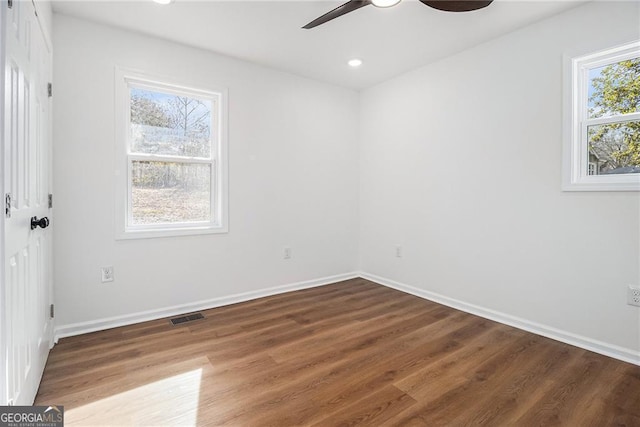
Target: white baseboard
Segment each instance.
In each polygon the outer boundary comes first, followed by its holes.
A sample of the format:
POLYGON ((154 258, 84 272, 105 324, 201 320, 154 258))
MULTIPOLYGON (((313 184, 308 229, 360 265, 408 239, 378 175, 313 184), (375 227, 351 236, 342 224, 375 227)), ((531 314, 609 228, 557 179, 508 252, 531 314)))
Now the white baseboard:
POLYGON ((273 295, 320 286, 359 277, 359 274, 354 272, 337 275, 279 286, 200 301, 152 310, 124 315, 65 325, 55 326, 55 343, 61 338, 99 331, 132 324, 174 316, 187 313, 233 304, 273 295))
POLYGON ((625 348, 561 330, 507 314, 468 303, 368 273, 362 272, 353 272, 279 286, 201 301, 119 316, 66 325, 56 326, 55 331, 55 342, 62 338, 153 320, 169 317, 191 312, 218 307, 297 290, 312 288, 358 277, 366 279, 376 283, 472 314, 565 343, 640 366, 640 352, 625 348))
POLYGON ((360 272, 359 276, 376 283, 438 303, 472 314, 552 339, 617 359, 640 366, 640 352, 632 349, 622 347, 596 340, 517 317, 468 303, 381 277, 371 274, 360 272))

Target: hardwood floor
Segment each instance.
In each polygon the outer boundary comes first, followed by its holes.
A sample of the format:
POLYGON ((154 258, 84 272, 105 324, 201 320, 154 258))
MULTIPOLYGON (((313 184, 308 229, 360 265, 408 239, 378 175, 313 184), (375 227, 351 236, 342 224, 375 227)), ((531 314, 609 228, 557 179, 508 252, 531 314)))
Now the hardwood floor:
POLYGON ((458 311, 359 279, 204 311, 205 319, 174 326, 166 319, 63 339, 51 352, 35 404, 64 404, 66 425, 224 425, 245 426, 336 425, 443 426, 487 425, 494 426, 640 426, 640 367, 632 365, 458 311))

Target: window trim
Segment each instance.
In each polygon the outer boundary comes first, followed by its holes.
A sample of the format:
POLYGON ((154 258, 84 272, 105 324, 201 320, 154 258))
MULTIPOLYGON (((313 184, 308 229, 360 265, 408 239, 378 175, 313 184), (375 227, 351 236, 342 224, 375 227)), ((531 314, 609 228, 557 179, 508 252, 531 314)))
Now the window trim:
POLYGON ((580 55, 564 56, 564 89, 563 122, 564 126, 563 175, 563 191, 640 191, 640 174, 600 175, 588 175, 588 167, 587 126, 608 123, 616 123, 634 120, 640 120, 640 112, 601 118, 588 119, 588 73, 590 69, 631 58, 640 56, 640 40, 592 53, 580 55))
POLYGON ((228 93, 227 88, 216 88, 196 82, 186 82, 182 79, 150 74, 117 66, 115 70, 115 145, 116 149, 115 170, 115 190, 116 240, 227 233, 228 229, 228 93), (201 96, 207 98, 213 98, 217 101, 218 115, 213 119, 217 126, 217 143, 212 148, 211 158, 185 157, 166 155, 129 153, 129 112, 130 106, 129 85, 132 81, 137 87, 182 95, 201 96), (130 226, 131 204, 131 163, 137 159, 193 163, 211 164, 211 203, 212 221, 189 223, 140 225, 130 226))

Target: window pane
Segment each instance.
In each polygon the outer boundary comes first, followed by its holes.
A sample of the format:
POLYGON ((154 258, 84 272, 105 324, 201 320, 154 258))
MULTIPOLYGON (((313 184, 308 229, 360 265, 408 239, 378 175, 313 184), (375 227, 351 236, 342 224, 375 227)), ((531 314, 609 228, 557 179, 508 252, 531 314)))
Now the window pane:
POLYGON ((212 106, 211 100, 188 97, 141 89, 132 87, 130 90, 131 152, 138 153, 198 157, 211 157, 211 128, 212 106))
POLYGON ((588 127, 589 162, 588 175, 609 174, 631 174, 640 173, 640 121, 631 121, 622 123, 606 124, 588 127))
POLYGON ((589 70, 588 94, 589 98, 589 118, 605 117, 636 112, 640 111, 640 58, 635 58, 592 69, 589 70))
POLYGON ((211 165, 206 164, 173 163, 165 162, 132 161, 132 220, 134 225, 209 221, 211 209, 210 204, 210 189, 211 165))

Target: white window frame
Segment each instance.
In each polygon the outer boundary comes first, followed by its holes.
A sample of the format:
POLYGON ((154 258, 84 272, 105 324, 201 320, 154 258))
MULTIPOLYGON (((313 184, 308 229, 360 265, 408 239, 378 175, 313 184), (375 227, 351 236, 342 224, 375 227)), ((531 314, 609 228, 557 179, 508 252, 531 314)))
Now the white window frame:
POLYGON ((564 117, 563 190, 568 191, 640 191, 640 174, 588 175, 588 168, 589 160, 587 126, 640 120, 640 112, 601 118, 588 118, 588 98, 589 70, 613 63, 640 56, 640 40, 624 45, 581 56, 565 56, 564 63, 564 117))
POLYGON ((133 239, 223 233, 228 232, 228 148, 227 125, 227 90, 198 84, 176 84, 178 79, 149 74, 120 67, 115 68, 115 108, 116 162, 115 177, 116 187, 115 191, 116 201, 116 239, 133 239), (218 105, 212 118, 216 134, 212 141, 211 158, 206 158, 134 153, 130 153, 130 86, 203 99, 210 99, 218 105), (209 164, 211 168, 211 216, 209 221, 142 225, 132 224, 131 177, 132 162, 138 160, 180 162, 192 164, 209 164))

